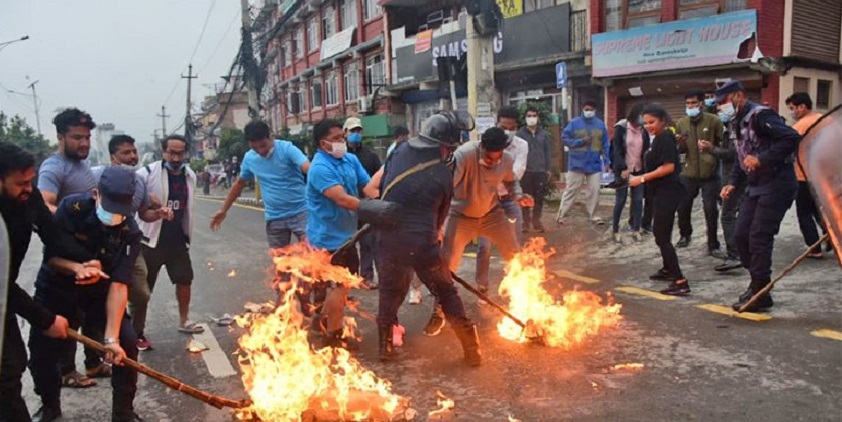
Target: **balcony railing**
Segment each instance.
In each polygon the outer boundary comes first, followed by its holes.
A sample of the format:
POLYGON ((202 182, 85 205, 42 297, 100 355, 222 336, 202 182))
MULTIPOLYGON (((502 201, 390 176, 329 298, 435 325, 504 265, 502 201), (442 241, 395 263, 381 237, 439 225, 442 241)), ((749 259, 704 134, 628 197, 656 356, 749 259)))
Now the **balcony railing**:
POLYGON ((571 52, 577 52, 588 50, 588 43, 589 39, 588 34, 587 10, 582 10, 580 11, 575 11, 571 12, 570 21, 570 32, 571 52))

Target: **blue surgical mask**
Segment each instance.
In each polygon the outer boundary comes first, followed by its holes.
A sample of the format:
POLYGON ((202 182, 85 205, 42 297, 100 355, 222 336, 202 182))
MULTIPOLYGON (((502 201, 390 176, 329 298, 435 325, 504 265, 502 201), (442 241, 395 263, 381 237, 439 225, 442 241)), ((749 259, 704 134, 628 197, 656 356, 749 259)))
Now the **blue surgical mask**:
POLYGON ((692 118, 699 116, 700 112, 700 108, 686 108, 686 115, 692 118))
POLYGON ((352 132, 350 133, 349 133, 347 138, 348 142, 353 143, 361 143, 362 141, 362 134, 357 132, 352 132))
POLYGON ((709 99, 705 99, 704 102, 705 106, 709 107, 713 107, 715 104, 715 99, 713 98, 707 98, 709 99))
POLYGON ((728 103, 720 106, 720 111, 719 109, 718 115, 720 119, 723 123, 728 123, 733 119, 736 114, 736 110, 734 107, 733 103, 728 103))
POLYGON ((106 211, 101 205, 101 203, 97 200, 96 211, 96 215, 103 225, 111 227, 116 226, 120 224, 125 220, 124 216, 106 211))
POLYGON ((182 171, 184 167, 184 163, 180 161, 176 167, 172 162, 166 161, 164 165, 169 170, 177 173, 182 171))

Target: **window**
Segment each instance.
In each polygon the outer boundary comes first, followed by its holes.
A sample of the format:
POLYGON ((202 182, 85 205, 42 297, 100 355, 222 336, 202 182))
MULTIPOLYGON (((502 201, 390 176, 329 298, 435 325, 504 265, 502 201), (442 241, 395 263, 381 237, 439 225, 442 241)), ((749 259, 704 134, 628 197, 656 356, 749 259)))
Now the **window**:
POLYGON ((288 112, 293 114, 297 114, 301 112, 303 107, 300 89, 300 87, 296 85, 297 86, 291 86, 287 93, 287 104, 288 112))
POLYGON ((632 28, 650 25, 660 23, 661 7, 661 0, 628 0, 627 11, 627 15, 626 28, 632 28))
POLYGON ((299 59, 304 57, 303 32, 303 26, 299 26, 295 31, 293 37, 293 49, 295 58, 299 59))
POLYGON ((623 0, 606 0, 605 7, 605 28, 604 32, 623 30, 623 12, 624 14, 623 0))
POLYGON ((815 106, 819 109, 829 109, 831 102, 832 81, 819 79, 817 82, 817 92, 815 106))
POLYGON ((335 71, 331 71, 326 74, 325 79, 325 85, 326 105, 334 105, 338 103, 337 80, 337 76, 335 71))
POLYGON ((555 0, 523 0, 523 9, 524 13, 533 11, 544 8, 555 6, 555 0))
POLYGON ((366 58, 366 94, 372 94, 377 87, 382 86, 385 82, 385 72, 384 67, 383 54, 382 53, 366 58))
POLYGON ((380 6, 377 4, 377 0, 363 0, 364 14, 364 20, 367 21, 372 19, 380 15, 382 10, 380 6))
POLYGON ((357 0, 342 0, 340 8, 341 18, 341 27, 343 30, 352 27, 356 26, 358 18, 357 15, 357 0))
POLYGON ((725 6, 722 12, 730 12, 747 9, 747 0, 725 0, 725 6))
POLYGON ((360 92, 359 73, 357 64, 356 62, 347 64, 343 67, 344 97, 345 102, 358 100, 360 92))
POLYGON ((687 19, 712 16, 721 13, 725 13, 746 9, 746 0, 679 0, 680 13, 679 14, 679 19, 687 19))
POLYGON ((319 33, 318 22, 315 17, 311 17, 307 22, 307 35, 308 51, 312 52, 318 49, 319 43, 319 33))
POLYGON ((322 82, 317 78, 313 78, 310 83, 310 102, 311 108, 320 108, 322 105, 322 82))
POLYGON ((331 6, 322 11, 322 29, 323 35, 322 39, 327 39, 336 33, 336 24, 335 9, 331 6))
POLYGON ((793 92, 803 92, 810 93, 810 79, 802 77, 794 77, 793 92))
POLYGON ((292 52, 293 54, 292 46, 292 42, 290 39, 286 39, 283 43, 282 51, 283 63, 283 68, 292 64, 292 52))

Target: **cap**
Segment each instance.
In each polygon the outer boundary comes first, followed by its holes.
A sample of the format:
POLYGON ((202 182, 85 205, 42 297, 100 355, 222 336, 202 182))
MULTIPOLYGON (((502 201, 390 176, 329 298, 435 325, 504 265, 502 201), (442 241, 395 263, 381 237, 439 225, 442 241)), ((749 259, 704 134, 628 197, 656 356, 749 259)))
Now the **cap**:
POLYGON ((718 103, 722 103, 725 99, 727 95, 736 92, 744 92, 745 89, 740 81, 735 79, 729 81, 723 85, 715 91, 716 96, 715 101, 718 103))
POLYGON ((135 174, 129 170, 114 166, 106 168, 101 175, 98 186, 102 207, 107 211, 116 214, 127 216, 134 214, 133 203, 133 198, 135 191, 135 174))
POLYGON ((360 119, 356 117, 349 117, 345 122, 343 126, 344 131, 345 130, 351 130, 357 128, 363 128, 362 124, 360 119))

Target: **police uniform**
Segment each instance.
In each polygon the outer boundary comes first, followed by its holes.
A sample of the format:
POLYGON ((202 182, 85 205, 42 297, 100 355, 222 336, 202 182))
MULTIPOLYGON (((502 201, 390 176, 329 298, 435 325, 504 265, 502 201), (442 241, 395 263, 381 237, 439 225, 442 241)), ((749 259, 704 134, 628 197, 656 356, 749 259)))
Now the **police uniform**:
MULTIPOLYGON (((130 284, 133 278, 134 263, 140 251, 141 233, 134 219, 128 216, 123 223, 112 227, 106 226, 100 222, 96 214, 96 202, 90 193, 67 196, 61 203, 55 213, 59 227, 73 235, 80 244, 88 250, 92 258, 100 261, 104 272, 111 277, 90 285, 75 285, 75 276, 65 276, 52 269, 44 260, 37 276, 35 300, 53 312, 69 318, 81 309, 92 326, 104 331, 106 324, 106 304, 110 283, 130 284)), ((29 345, 31 353, 30 367, 36 390, 45 408, 60 409, 61 378, 56 363, 62 342, 71 341, 52 339, 43 335, 40 330, 33 327, 30 334, 29 345)), ((114 365, 112 379, 112 421, 132 420, 134 413, 132 404, 137 388, 137 372, 131 369, 114 365)), ((136 360, 138 355, 137 339, 128 316, 124 313, 120 326, 119 343, 129 358, 136 360)))

